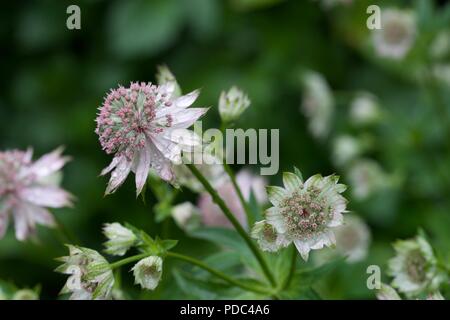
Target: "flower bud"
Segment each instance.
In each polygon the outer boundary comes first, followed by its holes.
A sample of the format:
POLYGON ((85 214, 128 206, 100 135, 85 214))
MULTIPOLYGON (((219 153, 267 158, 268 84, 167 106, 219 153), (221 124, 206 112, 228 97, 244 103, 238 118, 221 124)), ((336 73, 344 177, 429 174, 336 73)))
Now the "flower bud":
POLYGON ((135 279, 135 283, 141 285, 141 287, 145 289, 154 290, 157 286, 161 278, 162 274, 162 264, 163 262, 161 258, 157 256, 150 256, 139 261, 132 269, 135 279))
POLYGON ((129 248, 133 246, 137 238, 133 232, 127 228, 123 227, 120 223, 108 223, 104 225, 103 231, 104 235, 109 239, 105 244, 105 252, 112 255, 123 256, 129 248))
POLYGON ((169 83, 173 83, 175 90, 174 88, 173 97, 177 97, 181 96, 181 89, 175 77, 170 70, 166 65, 160 65, 159 67, 158 65, 156 77, 158 85, 164 85, 169 83))
POLYGON ((219 112, 222 119, 225 123, 236 121, 240 116, 250 105, 250 101, 247 95, 237 87, 233 86, 228 92, 222 91, 219 101, 219 112))

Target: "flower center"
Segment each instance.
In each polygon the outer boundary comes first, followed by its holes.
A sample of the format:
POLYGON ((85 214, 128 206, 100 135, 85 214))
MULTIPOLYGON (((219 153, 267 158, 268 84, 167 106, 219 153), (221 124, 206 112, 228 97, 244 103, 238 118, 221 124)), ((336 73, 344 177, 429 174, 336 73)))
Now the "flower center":
POLYGON ((318 190, 310 190, 305 193, 294 192, 291 196, 286 198, 280 207, 288 229, 288 234, 296 238, 303 238, 319 232, 323 230, 325 225, 330 219, 328 211, 329 211, 321 201, 319 197, 320 191, 318 190))
POLYGON ((425 279, 426 272, 425 271, 426 265, 426 261, 421 252, 417 250, 418 251, 414 251, 409 254, 406 260, 406 271, 411 280, 412 280, 417 283, 422 283, 425 279))

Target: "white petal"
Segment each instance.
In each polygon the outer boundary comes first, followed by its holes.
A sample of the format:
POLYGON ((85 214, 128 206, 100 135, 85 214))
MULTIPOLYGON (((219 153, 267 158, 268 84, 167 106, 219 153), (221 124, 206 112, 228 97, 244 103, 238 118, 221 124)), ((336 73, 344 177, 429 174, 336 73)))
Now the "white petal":
POLYGON ((18 204, 13 210, 15 229, 16 238, 21 241, 25 240, 29 235, 29 234, 34 232, 34 225, 33 221, 28 218, 28 213, 25 206, 18 204))
POLYGON ((109 165, 101 171, 100 175, 102 176, 105 175, 115 168, 121 160, 122 160, 123 156, 115 156, 109 165))
POLYGON ((20 197, 25 200, 35 205, 55 208, 59 208, 72 205, 71 201, 72 197, 69 193, 60 188, 56 187, 48 186, 32 186, 24 189, 20 191, 20 197))
POLYGON ((138 196, 140 194, 147 180, 150 168, 151 161, 150 148, 148 145, 149 142, 147 140, 146 146, 139 151, 137 163, 137 167, 135 173, 136 191, 138 196))
POLYGON ((202 141, 201 137, 192 130, 184 129, 176 129, 172 130, 170 129, 165 132, 164 137, 172 142, 177 143, 182 150, 188 152, 192 152, 194 147, 201 145, 202 141))
POLYGON ((307 243, 304 242, 300 240, 296 240, 295 239, 294 244, 296 247, 302 258, 306 261, 308 260, 309 253, 310 249, 307 243))
POLYGON ((273 226, 277 231, 279 233, 285 233, 286 229, 285 222, 283 217, 280 211, 275 207, 271 207, 265 211, 265 215, 267 222, 273 226))
POLYGON ((166 159, 178 164, 181 163, 181 148, 175 143, 167 139, 162 136, 151 136, 151 141, 148 145, 152 145, 159 151, 156 155, 152 153, 152 161, 160 155, 164 160, 166 159))
POLYGON ((128 161, 125 157, 122 157, 122 158, 114 170, 111 174, 111 177, 105 192, 105 194, 110 194, 116 191, 119 186, 121 186, 127 177, 131 169, 132 163, 132 161, 128 161))
POLYGON ((187 94, 182 96, 178 98, 174 101, 175 106, 180 107, 186 108, 193 104, 198 97, 200 93, 200 91, 199 90, 195 90, 187 94))
POLYGON ((279 206, 286 196, 287 195, 286 191, 282 188, 277 186, 268 186, 266 188, 269 200, 274 206, 279 206))
POLYGON ((298 176, 296 174, 288 172, 284 172, 283 175, 283 183, 285 188, 290 191, 295 191, 301 188, 302 186, 302 182, 298 176))

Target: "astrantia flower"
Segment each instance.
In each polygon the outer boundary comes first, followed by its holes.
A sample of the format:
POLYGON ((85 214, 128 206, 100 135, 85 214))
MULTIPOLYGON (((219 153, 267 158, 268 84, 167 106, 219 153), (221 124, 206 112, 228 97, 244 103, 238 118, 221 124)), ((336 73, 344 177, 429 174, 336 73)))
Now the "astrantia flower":
POLYGON ((14 219, 16 238, 19 240, 24 240, 35 232, 36 224, 40 224, 48 226, 54 226, 54 218, 46 208, 59 208, 73 205, 71 201, 73 197, 68 193, 59 187, 59 171, 70 158, 62 156, 62 147, 54 151, 43 156, 35 162, 32 161, 32 150, 30 149, 24 152, 16 150, 10 151, 0 152, 0 239, 4 236, 11 215, 14 219))
POLYGON ((328 134, 330 130, 330 123, 334 107, 334 99, 330 89, 325 79, 318 73, 310 71, 303 75, 302 80, 303 88, 304 88, 303 92, 302 111, 309 120, 309 129, 316 138, 325 138, 328 134))
POLYGON ((109 264, 97 251, 81 247, 69 245, 69 256, 63 257, 57 260, 65 262, 55 270, 64 274, 71 275, 62 290, 61 294, 71 293, 70 300, 103 300, 111 298, 111 292, 114 282, 114 276, 109 264))
POLYGON ((174 219, 177 224, 181 229, 189 231, 194 229, 200 225, 200 214, 198 209, 192 203, 188 202, 184 202, 177 205, 172 208, 172 215, 174 219))
POLYGON ((366 159, 362 159, 355 162, 349 169, 348 174, 348 178, 350 183, 353 196, 359 200, 363 200, 367 198, 373 194, 389 186, 391 179, 386 172, 384 172, 380 165, 376 162, 372 160, 366 159))
POLYGON ((355 215, 347 214, 343 225, 336 228, 335 232, 336 240, 336 249, 346 256, 347 256, 347 261, 352 263, 363 260, 367 255, 371 237, 369 228, 365 222, 359 217, 355 215))
POLYGON ((373 43, 378 55, 395 59, 402 59, 410 50, 414 42, 416 34, 416 25, 415 18, 412 12, 395 9, 383 9, 381 12, 381 22, 382 28, 373 30, 373 43))
POLYGON ((141 285, 141 287, 145 289, 154 290, 158 285, 162 275, 162 266, 163 262, 161 258, 157 256, 151 256, 141 260, 132 268, 135 279, 135 283, 141 285))
POLYGON ((377 100, 374 96, 368 93, 362 93, 357 96, 352 102, 350 108, 350 120, 353 124, 357 126, 361 126, 368 125, 374 123, 380 119, 380 112, 377 100))
POLYGON ((360 154, 362 150, 362 145, 360 141, 354 137, 350 135, 339 135, 333 142, 333 162, 338 166, 344 166, 348 164, 360 154))
POLYGON ((342 184, 338 184, 338 177, 333 175, 325 177, 319 175, 315 175, 311 177, 303 183, 302 179, 294 173, 285 172, 283 175, 284 188, 273 186, 267 187, 268 197, 273 206, 266 211, 266 219, 268 223, 275 227, 278 233, 283 234, 287 240, 293 242, 304 260, 308 259, 309 251, 313 249, 320 249, 326 246, 331 246, 335 244, 335 237, 332 229, 342 224, 343 220, 343 213, 346 208, 346 199, 340 195, 347 188, 342 184))
MULTIPOLYGON (((199 195, 198 205, 201 215, 203 223, 208 226, 229 227, 233 227, 222 211, 213 201, 211 197, 208 193, 205 192, 199 195)), ((262 191, 266 184, 265 180, 258 176, 253 175, 251 172, 244 169, 239 172, 236 176, 237 183, 243 194, 244 198, 249 201, 251 192, 253 192, 257 201, 261 204, 265 203, 267 199, 266 195, 262 191)), ((247 223, 245 211, 240 201, 239 197, 230 181, 226 180, 223 184, 217 186, 216 189, 219 194, 224 200, 231 211, 242 225, 247 226, 247 223)))
POLYGON ((130 230, 126 228, 119 223, 108 223, 104 225, 103 231, 104 235, 109 239, 105 244, 105 252, 112 255, 123 256, 129 248, 133 246, 137 239, 136 235, 130 230))
POLYGON ((424 292, 431 292, 437 290, 443 279, 437 268, 437 262, 432 248, 423 236, 420 235, 415 238, 408 240, 399 240, 393 245, 397 255, 389 261, 389 274, 395 278, 391 285, 407 295, 415 295, 424 292))
POLYGON ((121 87, 111 91, 106 97, 96 120, 97 124, 96 132, 103 148, 108 154, 114 154, 114 158, 109 166, 100 173, 104 175, 112 171, 111 177, 106 190, 106 194, 112 193, 124 182, 131 170, 135 173, 137 194, 141 192, 146 181, 151 167, 163 180, 173 182, 175 178, 172 169, 172 164, 181 162, 181 151, 190 151, 201 142, 193 132, 187 129, 200 117, 206 112, 207 108, 188 108, 198 98, 199 90, 180 97, 174 97, 174 83, 169 83, 165 85, 157 86, 150 83, 131 83, 129 88, 121 87))
POLYGON ((263 220, 256 223, 255 224, 251 232, 252 238, 256 239, 260 247, 264 251, 273 252, 277 251, 281 248, 285 247, 290 244, 283 234, 278 233, 276 229, 270 224, 263 220))
POLYGON ((223 91, 220 96, 219 103, 219 112, 221 117, 223 121, 227 123, 232 122, 237 120, 245 110, 249 107, 251 102, 246 94, 235 86, 234 86, 227 92, 223 91))

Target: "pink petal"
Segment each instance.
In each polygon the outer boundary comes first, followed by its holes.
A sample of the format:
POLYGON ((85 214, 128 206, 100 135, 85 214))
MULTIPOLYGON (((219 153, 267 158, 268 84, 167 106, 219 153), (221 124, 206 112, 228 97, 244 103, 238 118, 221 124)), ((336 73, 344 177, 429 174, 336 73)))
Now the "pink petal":
POLYGON ((150 152, 150 148, 148 145, 149 142, 147 142, 145 148, 141 149, 138 155, 137 166, 135 173, 136 177, 135 177, 137 196, 141 193, 144 186, 147 180, 151 162, 150 152))
POLYGON ((73 197, 72 195, 60 188, 51 186, 32 186, 24 189, 20 191, 20 197, 24 200, 38 206, 42 206, 55 208, 59 208, 72 205, 71 201, 73 197))
POLYGON ((174 176, 172 168, 172 163, 164 157, 164 156, 153 143, 149 143, 150 151, 152 156, 151 159, 151 166, 163 180, 171 182, 174 178, 174 176))
POLYGON ((122 160, 123 156, 115 156, 109 165, 101 171, 100 176, 106 175, 108 173, 116 167, 121 160, 122 160))
POLYGON ((120 187, 123 183, 127 177, 131 169, 133 161, 129 161, 124 157, 122 157, 122 158, 119 162, 114 170, 111 174, 111 177, 105 192, 105 195, 110 194, 116 191, 118 187, 120 187))
POLYGON ((25 240, 30 234, 34 233, 35 227, 34 221, 29 219, 28 212, 26 206, 19 204, 13 210, 15 229, 16 238, 21 241, 25 240))
POLYGON ((66 157, 60 156, 64 148, 60 147, 55 150, 49 153, 44 155, 30 166, 29 171, 34 174, 38 177, 43 177, 55 172, 61 169, 70 159, 70 157, 66 157))
POLYGON ((152 162, 157 162, 160 157, 162 161, 166 159, 176 163, 181 163, 181 149, 178 144, 166 139, 162 136, 150 136, 151 140, 148 145, 153 145, 157 150, 156 154, 153 154, 153 150, 152 153, 153 157, 152 162))
POLYGON ((173 119, 171 128, 188 128, 193 125, 196 121, 208 111, 208 108, 189 108, 187 109, 186 109, 181 112, 179 112, 172 114, 172 119, 173 119))

